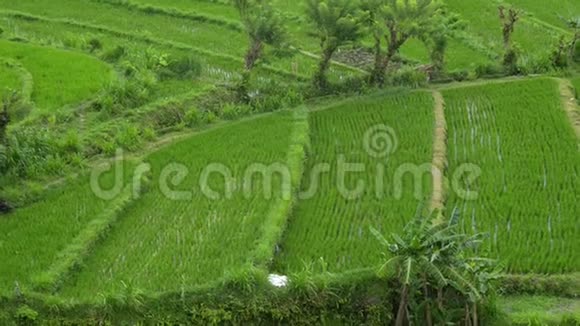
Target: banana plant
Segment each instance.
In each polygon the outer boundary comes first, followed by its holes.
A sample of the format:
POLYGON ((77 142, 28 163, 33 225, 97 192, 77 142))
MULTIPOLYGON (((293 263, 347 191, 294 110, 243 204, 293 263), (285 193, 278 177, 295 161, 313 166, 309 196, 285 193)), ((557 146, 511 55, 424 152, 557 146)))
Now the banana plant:
MULTIPOLYGON (((438 223, 436 219, 437 213, 423 214, 420 209, 418 213, 405 227, 401 235, 391 234, 391 241, 387 240, 380 232, 375 229, 371 228, 371 232, 383 246, 385 259, 378 272, 380 276, 385 276, 394 271, 402 287, 398 310, 395 323, 396 326, 401 326, 410 321, 409 310, 414 293, 422 292, 422 306, 424 306, 425 324, 429 326, 433 324, 431 301, 432 296, 431 288, 442 289, 450 285, 461 293, 471 293, 478 296, 480 291, 466 278, 461 259, 463 252, 478 242, 477 237, 471 237, 458 233, 458 215, 454 213, 447 223, 438 223)), ((440 310, 442 307, 442 298, 438 295, 440 310)))
POLYGON ((263 56, 265 44, 277 48, 282 48, 286 46, 287 35, 287 31, 281 16, 267 1, 257 0, 232 0, 234 6, 238 12, 249 40, 249 45, 244 60, 244 70, 242 74, 242 80, 239 86, 239 92, 241 96, 246 97, 252 70, 263 56))

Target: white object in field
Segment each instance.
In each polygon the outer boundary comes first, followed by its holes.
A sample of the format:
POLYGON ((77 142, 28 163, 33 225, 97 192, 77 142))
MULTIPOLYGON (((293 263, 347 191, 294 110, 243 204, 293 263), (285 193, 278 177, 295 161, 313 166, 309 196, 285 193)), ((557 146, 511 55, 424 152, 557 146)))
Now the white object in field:
POLYGON ((269 281, 273 286, 278 287, 286 287, 288 284, 288 277, 286 276, 274 274, 270 274, 268 278, 269 281))

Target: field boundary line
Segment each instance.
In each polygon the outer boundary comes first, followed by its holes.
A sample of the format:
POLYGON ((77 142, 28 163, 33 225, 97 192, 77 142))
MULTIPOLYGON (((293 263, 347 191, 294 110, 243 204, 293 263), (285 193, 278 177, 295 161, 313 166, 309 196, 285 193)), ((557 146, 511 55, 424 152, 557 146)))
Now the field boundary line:
POLYGON ((167 16, 189 20, 201 23, 207 23, 227 28, 228 29, 239 32, 243 32, 244 28, 242 24, 238 21, 233 21, 226 18, 216 16, 209 14, 193 11, 186 11, 173 7, 161 7, 148 4, 135 3, 135 2, 128 0, 89 0, 90 2, 99 3, 103 3, 118 7, 123 7, 128 10, 133 10, 143 12, 149 14, 154 14, 167 16))
POLYGON ((457 89, 483 86, 489 84, 498 84, 515 82, 531 80, 538 79, 546 79, 550 77, 539 75, 530 75, 528 76, 514 76, 492 79, 482 79, 473 81, 463 82, 455 82, 444 84, 438 84, 432 85, 432 89, 439 90, 439 91, 444 90, 457 89))
POLYGON ((563 109, 564 109, 567 115, 569 121, 576 135, 578 140, 580 140, 580 109, 578 106, 576 97, 574 91, 574 87, 568 79, 556 78, 557 81, 563 109))
MULTIPOLYGON (((9 10, 0 10, 0 15, 19 19, 67 25, 108 34, 118 37, 128 39, 141 41, 150 44, 154 44, 175 49, 191 51, 197 54, 237 63, 243 65, 243 59, 227 54, 220 54, 200 48, 194 47, 183 43, 159 39, 157 38, 130 32, 120 31, 109 27, 82 22, 70 19, 53 18, 44 16, 39 16, 17 11, 9 10)), ((294 78, 301 81, 306 81, 310 79, 305 75, 292 73, 283 69, 273 67, 267 64, 262 64, 257 67, 258 68, 286 78, 294 78)))
MULTIPOLYGON (((108 204, 108 207, 96 218, 88 223, 72 241, 69 245, 62 250, 55 258, 51 266, 45 271, 33 277, 32 284, 35 291, 56 293, 62 286, 72 275, 75 270, 81 267, 82 263, 86 259, 101 240, 105 238, 107 233, 120 218, 127 209, 142 196, 143 192, 133 188, 133 183, 129 183, 115 200, 108 204)), ((145 184, 149 183, 149 180, 145 180, 145 184)))
POLYGON ((573 33, 565 29, 552 24, 533 16, 524 16, 522 20, 525 23, 527 23, 533 26, 542 27, 552 30, 554 32, 559 32, 557 33, 568 35, 568 36, 573 35, 573 33))
POLYGON ((438 211, 440 215, 444 208, 445 199, 444 196, 444 172, 447 166, 447 127, 445 115, 445 102, 441 93, 435 89, 432 92, 434 103, 434 116, 435 120, 434 127, 433 148, 432 175, 432 195, 430 205, 430 211, 438 211))
POLYGON ((295 108, 293 115, 293 127, 286 162, 290 172, 290 184, 284 184, 285 191, 290 191, 290 198, 284 198, 284 195, 275 201, 268 213, 267 217, 263 225, 261 234, 256 247, 249 257, 250 263, 254 266, 268 270, 274 258, 287 225, 288 220, 297 201, 305 169, 306 153, 310 143, 309 112, 305 105, 295 108))
POLYGON ((0 57, 0 62, 11 68, 16 69, 21 80, 21 93, 22 97, 26 103, 33 104, 32 97, 34 86, 34 79, 32 74, 18 61, 12 58, 6 57, 0 57))

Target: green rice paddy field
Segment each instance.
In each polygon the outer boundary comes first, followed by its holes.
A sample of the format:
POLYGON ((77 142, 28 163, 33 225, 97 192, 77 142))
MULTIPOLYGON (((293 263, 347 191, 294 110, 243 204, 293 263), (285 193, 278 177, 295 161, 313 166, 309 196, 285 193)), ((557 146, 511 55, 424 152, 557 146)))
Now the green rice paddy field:
MULTIPOLYGON (((399 232, 421 205, 427 205, 438 188, 443 189, 443 216, 459 211, 462 231, 488 235, 480 252, 500 261, 505 275, 577 276, 580 272, 580 142, 574 129, 580 125, 567 110, 579 110, 563 93, 561 85, 571 82, 580 104, 580 80, 574 72, 549 76, 508 78, 438 85, 427 88, 375 90, 366 95, 326 97, 295 108, 293 83, 304 82, 315 73, 321 49, 304 16, 304 6, 293 1, 277 0, 272 2, 288 23, 296 53, 292 56, 273 57, 257 67, 252 82, 289 90, 280 111, 214 105, 213 91, 239 81, 248 42, 235 9, 225 0, 20 0, 0 0, 0 98, 19 90, 28 109, 7 130, 11 144, 32 144, 39 151, 51 146, 52 137, 58 138, 57 153, 44 158, 52 174, 33 181, 18 177, 43 175, 46 169, 0 178, 0 195, 34 188, 29 199, 6 215, 0 215, 0 297, 21 291, 79 303, 93 304, 119 298, 131 291, 148 295, 181 293, 203 286, 210 287, 234 276, 258 270, 264 274, 334 276, 375 269, 382 261, 379 242, 370 234, 371 226, 386 236, 399 232), (118 163, 124 174, 107 173, 99 180, 103 188, 121 187, 113 200, 96 196, 89 172, 104 162, 118 163), (290 168, 273 174, 271 192, 260 177, 251 176, 248 190, 245 174, 254 164, 290 168), (436 185, 431 170, 437 139, 446 143, 443 184, 436 185), (173 60, 186 57, 195 62, 193 77, 163 76, 173 60), (466 165, 477 174, 475 179, 455 177, 466 165), (125 158, 110 159, 117 146, 132 151, 125 158), (137 179, 144 184, 141 193, 131 188, 137 179), (438 106, 444 107, 443 121, 436 121, 438 106), (125 96, 137 100, 114 105, 125 96), (435 133, 444 121, 444 134, 435 133), (21 139, 27 135, 35 135, 28 143, 21 139), (283 185, 292 190, 286 198, 283 185), (476 197, 465 198, 465 190, 476 197)), ((466 29, 448 41, 447 70, 473 73, 477 67, 498 61, 502 54, 501 29, 497 20, 497 3, 484 0, 445 0, 445 5, 468 23, 466 29)), ((528 58, 541 58, 560 35, 571 35, 561 17, 580 10, 577 1, 511 0, 526 12, 513 37, 528 58)), ((399 55, 417 65, 429 63, 429 54, 422 41, 415 39, 406 44, 399 55)), ((366 70, 334 61, 328 71, 331 82, 368 75, 366 70)), ((517 314, 538 302, 553 307, 555 298, 502 298, 517 314)), ((11 151, 0 139, 0 173, 6 163, 23 162, 37 152, 11 151)), ((567 298, 566 309, 577 306, 577 298, 567 298)), ((541 318, 554 319, 551 309, 541 318)))

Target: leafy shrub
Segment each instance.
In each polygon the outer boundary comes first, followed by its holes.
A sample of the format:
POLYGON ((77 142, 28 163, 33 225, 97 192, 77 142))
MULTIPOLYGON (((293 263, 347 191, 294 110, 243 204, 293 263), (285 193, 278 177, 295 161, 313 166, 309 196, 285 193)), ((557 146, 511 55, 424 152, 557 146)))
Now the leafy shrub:
POLYGON ((8 154, 8 149, 5 145, 1 144, 0 145, 0 174, 5 172, 8 166, 8 158, 9 152, 8 154))
POLYGON ((130 78, 135 76, 138 74, 139 70, 131 61, 123 61, 119 66, 119 68, 124 76, 127 78, 130 78))
POLYGON ((141 136, 139 130, 135 125, 129 124, 125 124, 120 126, 117 134, 115 138, 116 142, 120 147, 133 151, 139 149, 142 143, 141 136))
POLYGON ((514 45, 514 47, 508 50, 504 55, 503 61, 502 64, 503 64, 504 70, 508 75, 515 75, 519 73, 518 64, 518 60, 520 55, 520 51, 517 46, 516 48, 514 45))
POLYGON ((15 314, 15 316, 19 323, 24 324, 28 324, 33 323, 37 320, 38 316, 38 312, 33 309, 27 305, 21 305, 17 310, 15 314))
POLYGON ((477 66, 475 70, 475 74, 477 78, 486 77, 499 77, 505 75, 505 73, 502 67, 492 63, 484 63, 486 64, 481 64, 477 66))
POLYGON ((544 55, 523 55, 519 60, 517 69, 517 73, 525 75, 534 74, 542 74, 547 73, 558 67, 553 64, 558 64, 552 60, 559 60, 556 58, 551 58, 546 54, 544 55))
POLYGON ((469 79, 469 71, 465 70, 456 70, 449 72, 449 78, 453 79, 452 80, 460 82, 465 81, 469 79))
POLYGON ((184 121, 187 126, 192 127, 198 126, 201 122, 201 115, 198 109, 196 108, 191 108, 186 112, 185 116, 184 121))
POLYGON ((117 62, 127 53, 126 48, 120 45, 106 51, 101 55, 101 59, 104 61, 111 63, 117 62))
POLYGON ((88 51, 92 53, 103 48, 103 45, 101 41, 97 38, 91 38, 87 43, 88 47, 88 51))
POLYGON ((113 114, 118 113, 126 109, 134 108, 145 104, 149 99, 151 95, 151 91, 156 82, 155 78, 146 71, 144 72, 140 72, 133 77, 125 81, 110 83, 105 89, 104 93, 94 105, 95 109, 113 114))
POLYGON ((224 119, 229 120, 233 120, 247 115, 251 113, 252 109, 252 107, 248 105, 241 104, 237 105, 232 103, 227 103, 222 110, 221 115, 224 119))
POLYGON ((77 153, 81 152, 82 148, 82 142, 76 130, 69 130, 59 144, 60 149, 60 153, 77 153))
POLYGON ((427 76, 425 72, 419 71, 411 67, 404 67, 398 71, 393 74, 390 78, 390 84, 394 86, 400 86, 416 88, 422 87, 427 84, 427 76))
POLYGON ((216 122, 218 118, 214 112, 210 111, 206 111, 203 116, 204 116, 204 122, 208 124, 210 124, 216 122))
POLYGON ((501 281, 501 290, 504 295, 550 295, 573 298, 580 296, 580 281, 577 274, 544 276, 546 275, 525 274, 527 275, 506 275, 501 281))
POLYGON ((580 42, 577 42, 574 49, 573 50, 573 61, 576 63, 580 63, 580 42))
POLYGON ((236 105, 231 103, 229 103, 225 105, 222 110, 222 118, 223 118, 227 120, 231 120, 235 119, 238 115, 238 110, 236 105))
POLYGON ((179 58, 176 60, 169 60, 168 65, 163 66, 158 69, 158 75, 161 80, 172 79, 193 79, 199 76, 201 73, 202 68, 200 63, 197 60, 197 59, 191 56, 185 56, 179 58))
POLYGON ((143 138, 147 141, 152 141, 156 139, 157 135, 155 129, 154 129, 150 127, 147 127, 142 130, 142 134, 143 138))

